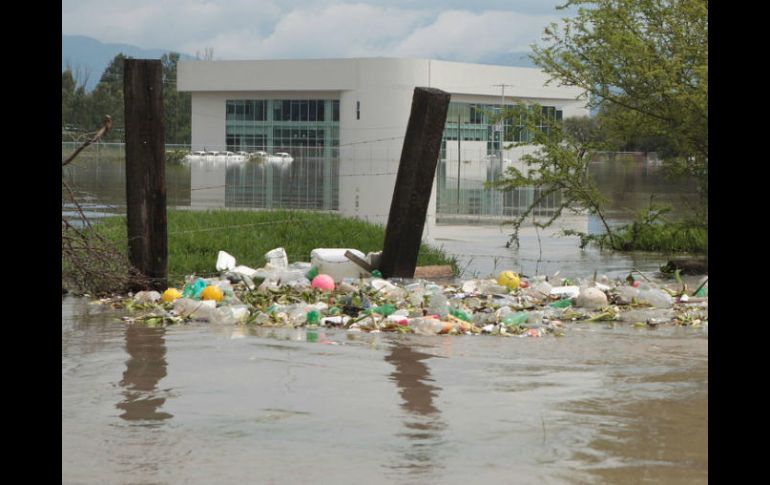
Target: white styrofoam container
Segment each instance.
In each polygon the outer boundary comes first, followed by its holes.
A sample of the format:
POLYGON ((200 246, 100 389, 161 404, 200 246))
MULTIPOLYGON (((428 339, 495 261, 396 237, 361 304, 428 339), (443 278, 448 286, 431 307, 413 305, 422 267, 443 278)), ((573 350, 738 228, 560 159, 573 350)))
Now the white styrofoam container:
POLYGON ((348 251, 365 260, 365 256, 362 252, 355 249, 339 248, 317 248, 311 251, 311 265, 317 269, 319 274, 326 274, 332 277, 336 282, 340 282, 344 278, 348 277, 357 278, 368 276, 368 273, 345 256, 345 252, 348 251))

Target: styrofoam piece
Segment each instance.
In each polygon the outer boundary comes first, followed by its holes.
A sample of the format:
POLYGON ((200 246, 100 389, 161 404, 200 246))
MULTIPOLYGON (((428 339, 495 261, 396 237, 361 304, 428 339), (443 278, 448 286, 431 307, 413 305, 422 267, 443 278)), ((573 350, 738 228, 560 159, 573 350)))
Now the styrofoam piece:
POLYGON ((265 255, 266 263, 272 265, 277 268, 284 268, 284 269, 288 267, 288 259, 286 251, 283 247, 280 247, 269 251, 265 255))
POLYGON ((580 291, 580 286, 559 286, 557 287, 553 287, 550 292, 550 295, 555 296, 564 297, 575 298, 579 295, 580 291))
POLYGON ((335 282, 340 282, 345 278, 359 278, 369 275, 366 271, 345 256, 345 252, 349 251, 360 258, 365 259, 365 255, 360 251, 355 249, 341 248, 317 248, 311 251, 311 263, 313 267, 317 268, 319 274, 326 274, 334 278, 335 282))
POLYGON ((238 265, 232 269, 233 272, 239 274, 244 275, 250 278, 254 278, 257 273, 257 270, 243 265, 238 265))
POLYGON ((236 265, 236 261, 234 257, 226 252, 220 250, 217 257, 216 266, 215 266, 217 271, 232 270, 236 265))

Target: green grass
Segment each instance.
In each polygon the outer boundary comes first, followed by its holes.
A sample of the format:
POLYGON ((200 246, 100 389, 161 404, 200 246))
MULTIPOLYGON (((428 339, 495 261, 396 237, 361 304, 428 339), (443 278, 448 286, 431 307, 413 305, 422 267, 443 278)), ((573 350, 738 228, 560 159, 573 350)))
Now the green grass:
POLYGON ((562 234, 579 236, 581 240, 579 247, 583 248, 592 243, 596 244, 601 248, 607 248, 618 251, 646 251, 668 253, 685 253, 701 255, 708 255, 708 228, 702 224, 687 222, 662 222, 646 223, 637 221, 630 224, 613 229, 613 239, 606 233, 592 235, 572 230, 563 230, 562 234))
POLYGON ((679 253, 708 254, 708 229, 702 226, 683 223, 676 223, 672 222, 655 224, 641 224, 635 222, 616 232, 616 237, 613 249, 625 251, 639 250, 644 251, 655 251, 667 253, 679 253))
MULTIPOLYGON (((244 211, 227 210, 199 211, 182 211, 169 209, 167 214, 168 220, 168 268, 170 284, 178 284, 189 274, 208 275, 216 273, 215 266, 218 251, 223 250, 234 256, 237 263, 254 268, 262 267, 265 263, 264 254, 273 248, 284 247, 290 262, 301 261, 310 262, 310 252, 316 248, 355 248, 365 253, 382 250, 384 238, 384 227, 354 219, 344 218, 335 214, 298 211, 244 211)), ((115 217, 101 220, 97 226, 97 230, 125 250, 127 246, 125 217, 115 217)), ((423 245, 420 250, 417 265, 450 264, 457 275, 457 261, 447 256, 442 250, 423 245)))

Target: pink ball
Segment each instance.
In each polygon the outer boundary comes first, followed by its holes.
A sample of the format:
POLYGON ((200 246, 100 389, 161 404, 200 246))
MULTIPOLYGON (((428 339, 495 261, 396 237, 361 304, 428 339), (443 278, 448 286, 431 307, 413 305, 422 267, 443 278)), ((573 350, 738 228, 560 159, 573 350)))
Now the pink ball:
POLYGON ((314 288, 318 288, 324 291, 330 291, 334 290, 335 286, 334 280, 331 276, 324 274, 319 274, 312 279, 311 286, 314 288))

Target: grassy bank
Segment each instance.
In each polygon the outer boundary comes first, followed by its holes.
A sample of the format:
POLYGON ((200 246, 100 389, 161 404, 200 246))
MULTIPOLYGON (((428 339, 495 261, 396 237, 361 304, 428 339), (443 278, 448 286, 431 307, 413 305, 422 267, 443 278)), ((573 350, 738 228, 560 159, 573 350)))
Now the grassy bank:
POLYGON ((650 224, 641 222, 633 222, 633 223, 614 229, 611 237, 607 234, 590 235, 581 232, 568 230, 564 231, 564 235, 578 235, 581 239, 581 248, 592 243, 604 248, 620 251, 649 251, 667 253, 687 253, 700 256, 708 254, 708 229, 701 224, 684 222, 659 222, 650 224))
MULTIPOLYGON (((168 258, 170 283, 179 284, 184 276, 192 274, 207 275, 216 273, 215 264, 218 251, 223 250, 234 256, 238 263, 257 269, 265 264, 264 254, 273 248, 284 247, 291 262, 300 261, 310 261, 310 252, 316 248, 354 248, 363 252, 382 251, 385 228, 359 220, 344 218, 334 214, 296 211, 235 211, 231 210, 197 211, 182 211, 168 209, 168 258)), ((125 217, 114 217, 99 222, 97 230, 126 251, 126 232, 125 217)), ((447 256, 442 250, 422 245, 418 259, 417 265, 451 264, 457 273, 456 260, 447 256)))

